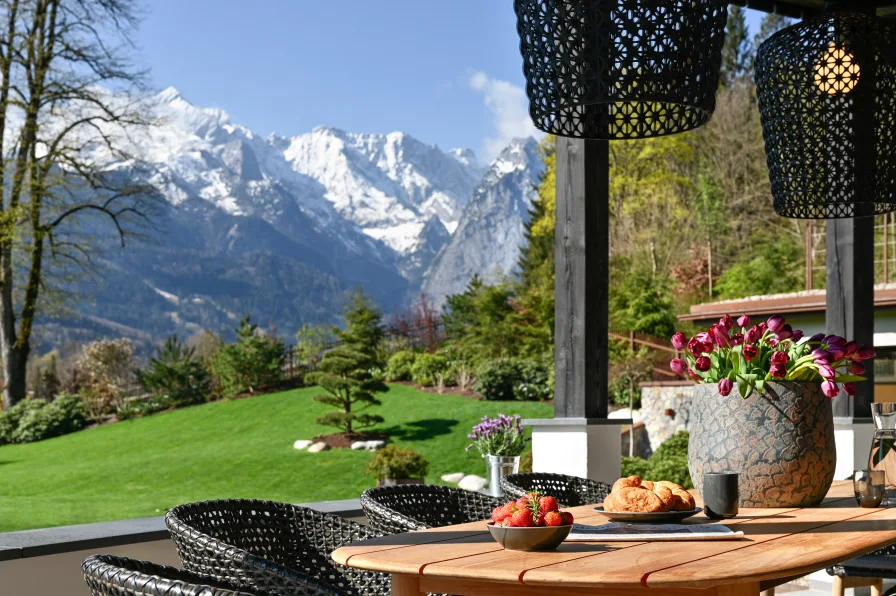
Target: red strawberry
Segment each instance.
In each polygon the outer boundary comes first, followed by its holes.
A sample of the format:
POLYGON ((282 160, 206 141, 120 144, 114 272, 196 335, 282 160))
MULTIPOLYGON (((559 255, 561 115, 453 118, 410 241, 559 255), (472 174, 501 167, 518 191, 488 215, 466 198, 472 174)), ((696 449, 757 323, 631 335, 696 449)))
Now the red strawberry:
POLYGON ((545 525, 550 526, 558 526, 563 525, 564 521, 563 515, 558 512, 554 511, 550 511, 544 515, 544 519, 545 525))
POLYGON ((574 516, 569 512, 562 512, 563 524, 566 525, 570 525, 574 523, 574 516))
POLYGON ((508 514, 504 506, 499 506, 493 510, 492 519, 495 523, 499 523, 504 521, 508 514))
POLYGON ((530 504, 530 500, 528 496, 523 496, 518 499, 514 504, 518 509, 524 509, 528 508, 530 504))
POLYGON ((513 523, 513 527, 532 527, 535 525, 532 513, 529 509, 521 509, 512 514, 511 519, 513 523))
POLYGON ((543 514, 550 512, 559 512, 559 504, 555 498, 551 496, 547 496, 539 498, 539 511, 543 514))

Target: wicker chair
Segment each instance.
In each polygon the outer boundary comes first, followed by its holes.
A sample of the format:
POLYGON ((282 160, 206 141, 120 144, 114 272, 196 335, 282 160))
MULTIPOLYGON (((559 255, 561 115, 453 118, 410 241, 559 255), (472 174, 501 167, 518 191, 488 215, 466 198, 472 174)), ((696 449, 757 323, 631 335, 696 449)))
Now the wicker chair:
POLYGON ((501 480, 501 488, 509 498, 517 499, 532 491, 536 490, 548 495, 554 496, 563 507, 569 507, 600 503, 606 498, 610 491, 610 487, 604 483, 578 477, 559 474, 537 473, 522 473, 505 476, 501 480))
POLYGON ((255 500, 217 500, 181 505, 170 510, 166 517, 166 523, 184 567, 188 570, 231 583, 241 588, 278 596, 302 594, 295 578, 311 577, 327 585, 330 593, 351 596, 385 596, 391 592, 391 579, 389 575, 352 569, 335 563, 329 555, 332 551, 348 543, 382 535, 369 528, 343 518, 288 504, 255 500))
POLYGON ((400 486, 379 487, 366 490, 361 496, 361 504, 372 526, 383 533, 392 534, 489 519, 493 510, 503 503, 500 500, 486 495, 461 489, 430 485, 398 485, 400 486))
MULTIPOLYGON (((834 596, 842 596, 845 589, 850 587, 875 586, 877 595, 882 592, 882 579, 896 580, 896 545, 890 545, 864 556, 856 558, 828 568, 827 572, 840 581, 835 581, 833 592, 834 596)), ((896 596, 896 586, 887 591, 885 596, 896 596)))
MULTIPOLYGON (((106 555, 95 555, 83 560, 82 571, 86 582, 93 596, 254 596, 250 593, 238 591, 232 586, 210 580, 186 571, 142 561, 106 555)), ((300 593, 312 596, 324 596, 327 592, 309 590, 300 593)))

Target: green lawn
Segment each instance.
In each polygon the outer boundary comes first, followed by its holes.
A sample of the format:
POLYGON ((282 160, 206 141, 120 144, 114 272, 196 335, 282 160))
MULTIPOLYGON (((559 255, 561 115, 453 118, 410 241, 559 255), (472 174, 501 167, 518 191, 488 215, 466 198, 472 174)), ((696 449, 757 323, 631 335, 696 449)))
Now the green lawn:
MULTIPOLYGON (((253 398, 208 404, 104 426, 33 444, 0 446, 0 531, 5 531, 160 515, 173 505, 198 500, 224 498, 253 498, 298 502, 353 498, 375 483, 364 471, 370 453, 337 449, 315 455, 295 450, 291 443, 334 430, 316 425, 314 419, 329 409, 311 400, 316 389, 302 389, 253 398)), ((429 482, 438 482, 439 475, 460 471, 484 475, 484 464, 474 451, 464 452, 468 430, 484 415, 520 413, 523 417, 551 417, 552 405, 526 402, 483 402, 455 396, 429 394, 406 386, 393 385, 376 410, 387 421, 375 430, 390 433, 393 442, 418 450, 430 463, 429 482)))

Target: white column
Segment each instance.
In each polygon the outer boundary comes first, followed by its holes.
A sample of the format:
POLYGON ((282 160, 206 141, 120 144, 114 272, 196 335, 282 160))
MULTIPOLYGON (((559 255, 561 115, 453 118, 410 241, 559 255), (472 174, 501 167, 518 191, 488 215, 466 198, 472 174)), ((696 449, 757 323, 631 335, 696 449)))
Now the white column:
POLYGON ((532 428, 533 472, 564 474, 597 480, 611 484, 621 476, 621 432, 631 424, 631 420, 617 419, 554 418, 550 419, 524 420, 523 424, 532 428))
POLYGON ((835 480, 843 480, 853 474, 854 470, 868 468, 870 448, 874 433, 874 426, 872 421, 864 419, 842 418, 835 418, 835 441, 837 453, 837 463, 835 471, 835 480))

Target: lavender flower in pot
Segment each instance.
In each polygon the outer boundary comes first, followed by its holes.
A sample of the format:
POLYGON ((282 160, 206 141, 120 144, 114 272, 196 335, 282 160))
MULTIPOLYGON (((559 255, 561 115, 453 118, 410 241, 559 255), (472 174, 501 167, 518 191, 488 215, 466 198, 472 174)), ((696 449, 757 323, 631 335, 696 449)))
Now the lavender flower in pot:
POLYGON ((500 413, 497 418, 491 419, 485 415, 468 436, 473 442, 467 446, 467 451, 475 447, 487 462, 489 482, 489 494, 496 497, 504 496, 499 482, 503 476, 518 473, 521 453, 525 450, 527 440, 519 415, 509 416, 500 413))

